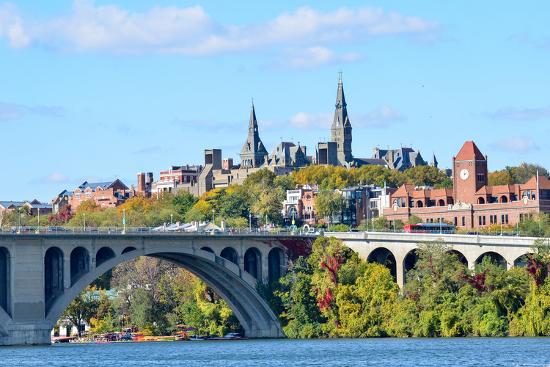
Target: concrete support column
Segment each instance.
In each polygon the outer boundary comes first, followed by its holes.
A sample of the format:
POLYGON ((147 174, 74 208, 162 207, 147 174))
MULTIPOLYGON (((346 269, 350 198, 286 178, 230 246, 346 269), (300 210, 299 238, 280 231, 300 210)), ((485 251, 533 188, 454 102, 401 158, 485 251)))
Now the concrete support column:
POLYGON ((269 263, 268 252, 264 253, 265 252, 260 251, 261 272, 261 276, 259 278, 264 284, 268 284, 269 280, 268 278, 269 276, 269 263))
POLYGON ((396 281, 398 285, 401 289, 404 287, 405 281, 405 271, 404 260, 404 256, 403 256, 397 255, 399 256, 395 256, 396 264, 396 281))
POLYGON ((69 289, 71 286, 71 273, 70 254, 65 254, 64 252, 63 259, 63 277, 64 289, 69 289))

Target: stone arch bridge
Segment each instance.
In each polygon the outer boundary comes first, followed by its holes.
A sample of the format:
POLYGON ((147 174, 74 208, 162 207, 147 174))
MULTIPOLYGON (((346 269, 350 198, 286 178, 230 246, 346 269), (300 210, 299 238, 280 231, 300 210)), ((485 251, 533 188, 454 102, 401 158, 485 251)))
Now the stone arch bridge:
MULTIPOLYGON (((514 266, 523 266, 527 260, 527 255, 531 253, 536 237, 494 236, 447 234, 396 233, 380 232, 331 232, 324 235, 331 236, 341 239, 345 245, 358 253, 360 257, 368 261, 376 262, 386 265, 391 271, 400 287, 404 286, 406 272, 414 267, 416 256, 415 251, 421 243, 441 242, 448 247, 450 252, 455 253, 463 263, 472 269, 486 257, 488 257, 502 266, 508 269, 514 266)), ((550 246, 550 240, 546 239, 546 244, 550 246)))
POLYGON ((150 256, 170 261, 190 271, 207 283, 229 304, 249 337, 284 337, 276 316, 256 291, 257 282, 269 283, 276 280, 285 273, 289 259, 308 254, 314 237, 302 236, 254 234, 230 235, 209 235, 174 233, 136 234, 60 233, 56 234, 0 234, 0 345, 31 344, 49 344, 51 330, 70 302, 87 286, 100 276, 122 262, 141 256, 150 256))

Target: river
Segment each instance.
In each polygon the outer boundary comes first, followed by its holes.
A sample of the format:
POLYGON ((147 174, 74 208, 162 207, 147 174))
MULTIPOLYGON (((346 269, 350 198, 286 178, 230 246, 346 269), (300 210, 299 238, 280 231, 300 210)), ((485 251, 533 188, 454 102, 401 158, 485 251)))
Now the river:
POLYGON ((67 366, 71 367, 108 366, 309 366, 360 366, 365 365, 380 366, 384 365, 401 366, 550 366, 550 338, 443 338, 433 339, 423 338, 421 339, 354 339, 298 340, 252 340, 230 341, 162 342, 97 344, 65 344, 50 346, 20 347, 0 347, 0 366, 67 366))

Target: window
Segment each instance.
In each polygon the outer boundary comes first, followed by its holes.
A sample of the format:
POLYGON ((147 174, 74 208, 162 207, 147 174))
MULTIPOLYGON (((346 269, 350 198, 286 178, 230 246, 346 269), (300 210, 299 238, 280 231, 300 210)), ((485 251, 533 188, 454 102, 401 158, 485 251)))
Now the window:
POLYGON ((464 215, 462 218, 462 226, 466 226, 466 223, 464 215))
POLYGON ((458 217, 454 217, 454 223, 455 227, 458 226, 458 217))
POLYGON ((481 183, 485 182, 485 174, 483 173, 478 173, 477 176, 477 180, 480 184, 481 183))

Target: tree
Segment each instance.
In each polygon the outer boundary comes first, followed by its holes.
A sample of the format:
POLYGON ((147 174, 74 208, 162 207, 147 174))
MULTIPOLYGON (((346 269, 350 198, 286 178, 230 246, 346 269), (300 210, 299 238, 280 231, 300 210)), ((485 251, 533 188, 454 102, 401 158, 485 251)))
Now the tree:
POLYGON ((319 216, 326 218, 328 218, 329 227, 332 222, 332 218, 337 214, 341 213, 344 207, 345 203, 343 196, 339 192, 330 190, 321 190, 315 198, 315 207, 319 216))
POLYGON ((98 302, 94 298, 93 294, 94 290, 89 288, 80 293, 69 305, 65 310, 62 316, 66 318, 77 328, 78 337, 81 337, 84 322, 90 323, 91 319, 94 315, 98 305, 98 302))

